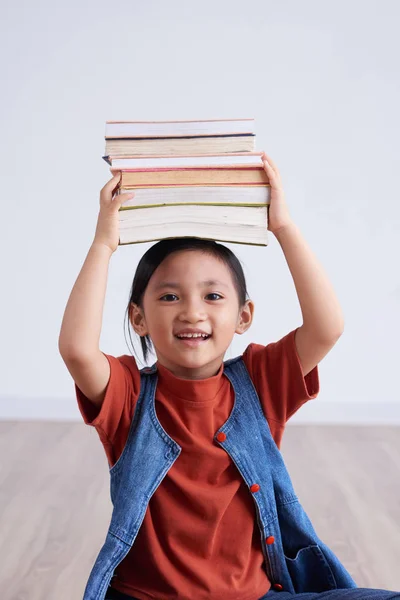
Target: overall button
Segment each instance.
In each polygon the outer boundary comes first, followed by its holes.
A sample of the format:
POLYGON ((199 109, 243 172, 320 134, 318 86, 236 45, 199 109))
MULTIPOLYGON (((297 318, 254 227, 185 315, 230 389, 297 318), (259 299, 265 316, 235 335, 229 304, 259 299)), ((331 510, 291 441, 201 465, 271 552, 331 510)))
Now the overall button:
POLYGON ((250 491, 253 492, 257 492, 260 488, 259 484, 255 484, 257 483, 250 485, 250 491))
POLYGON ((275 540, 274 536, 270 536, 266 538, 266 544, 269 544, 267 545, 273 544, 275 540))
POLYGON ((278 591, 282 591, 283 590, 283 586, 280 584, 279 583, 275 583, 274 585, 273 583, 273 588, 278 591))
POLYGON ((216 437, 217 437, 217 440, 221 442, 225 441, 227 436, 226 435, 224 432, 219 432, 216 437))

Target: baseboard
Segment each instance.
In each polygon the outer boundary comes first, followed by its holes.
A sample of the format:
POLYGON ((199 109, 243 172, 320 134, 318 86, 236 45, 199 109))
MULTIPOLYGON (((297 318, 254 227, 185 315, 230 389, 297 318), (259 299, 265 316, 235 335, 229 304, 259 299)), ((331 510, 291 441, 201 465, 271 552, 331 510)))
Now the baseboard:
MULTIPOLYGON (((288 426, 296 424, 323 424, 386 425, 400 425, 400 403, 391 403, 379 402, 373 403, 351 402, 326 402, 317 398, 304 404, 288 422, 288 426)), ((30 398, 0 397, 0 421, 19 420, 28 421, 32 420, 49 421, 83 421, 82 417, 77 406, 76 399, 66 398, 51 399, 47 398, 30 398)))

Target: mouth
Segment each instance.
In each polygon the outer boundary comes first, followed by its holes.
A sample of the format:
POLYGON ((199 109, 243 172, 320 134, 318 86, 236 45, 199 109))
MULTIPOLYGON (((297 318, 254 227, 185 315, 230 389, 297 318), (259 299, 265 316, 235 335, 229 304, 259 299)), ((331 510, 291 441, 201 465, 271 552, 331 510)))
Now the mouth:
POLYGON ((183 344, 189 347, 197 347, 204 344, 210 339, 211 339, 212 335, 206 335, 208 336, 190 337, 181 337, 175 336, 176 339, 183 344))

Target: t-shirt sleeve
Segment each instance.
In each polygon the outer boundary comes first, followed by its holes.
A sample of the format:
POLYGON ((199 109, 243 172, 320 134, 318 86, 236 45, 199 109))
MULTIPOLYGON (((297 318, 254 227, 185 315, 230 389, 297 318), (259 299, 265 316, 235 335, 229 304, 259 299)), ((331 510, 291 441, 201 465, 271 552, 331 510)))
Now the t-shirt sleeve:
POLYGON ((99 409, 88 399, 75 383, 75 390, 78 406, 85 424, 92 426, 96 429, 105 448, 110 463, 113 464, 121 453, 127 438, 140 391, 140 373, 135 360, 132 356, 125 355, 118 357, 103 353, 109 361, 110 369, 110 375, 102 405, 99 409))
POLYGON ((264 412, 268 419, 279 423, 283 426, 296 411, 306 402, 317 397, 320 390, 318 364, 304 377, 295 342, 297 328, 279 340, 265 346, 253 343, 248 346, 243 354, 243 358, 259 397, 264 412))

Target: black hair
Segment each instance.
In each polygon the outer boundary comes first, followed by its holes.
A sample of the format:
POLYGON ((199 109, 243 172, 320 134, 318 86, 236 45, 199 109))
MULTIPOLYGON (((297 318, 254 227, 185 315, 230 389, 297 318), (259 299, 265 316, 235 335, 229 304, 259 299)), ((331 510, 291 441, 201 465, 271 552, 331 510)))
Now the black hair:
MULTIPOLYGON (((135 351, 130 332, 131 323, 129 317, 129 311, 131 303, 135 303, 139 307, 143 308, 143 297, 148 284, 152 275, 158 267, 171 253, 186 250, 197 250, 211 255, 222 261, 230 270, 238 296, 240 308, 243 307, 248 297, 245 276, 240 261, 230 249, 223 245, 212 240, 190 237, 180 237, 182 238, 164 239, 156 243, 143 255, 138 264, 131 287, 129 302, 125 314, 125 318, 128 322, 128 331, 134 352, 135 351)), ((153 347, 150 336, 139 336, 144 360, 147 361, 148 356, 153 347)))

